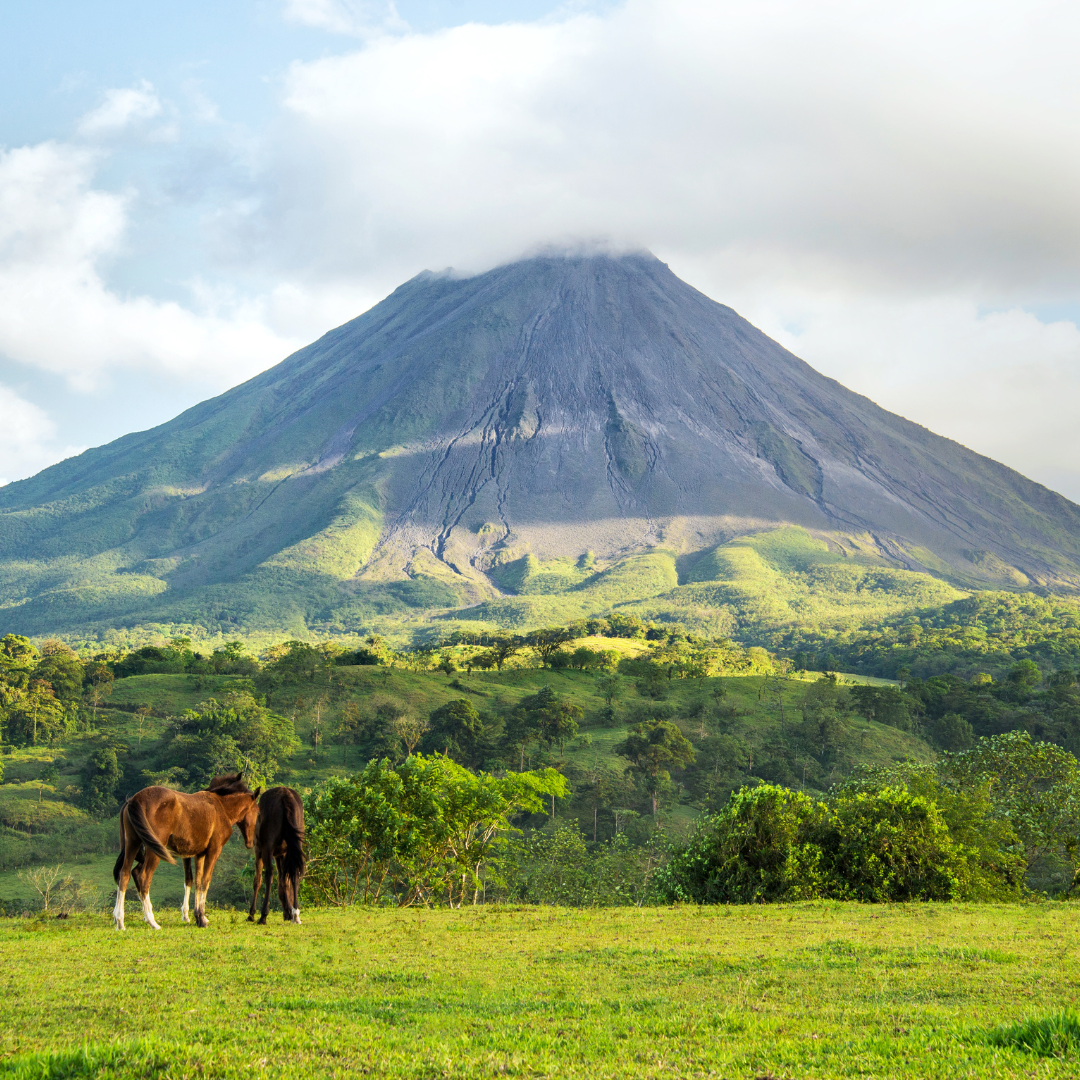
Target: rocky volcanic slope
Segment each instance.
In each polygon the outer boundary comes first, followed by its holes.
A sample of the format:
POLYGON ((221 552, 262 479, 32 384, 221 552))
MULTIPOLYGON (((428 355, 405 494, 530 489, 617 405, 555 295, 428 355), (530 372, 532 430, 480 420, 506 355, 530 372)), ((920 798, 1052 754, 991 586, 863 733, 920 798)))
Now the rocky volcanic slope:
POLYGON ((365 597, 355 621, 404 607, 450 607, 496 595, 491 569, 528 553, 542 560, 591 552, 602 562, 658 545, 689 553, 783 522, 850 539, 890 564, 970 582, 1074 588, 1080 581, 1080 507, 1009 469, 883 410, 810 368, 734 313, 685 284, 649 254, 530 259, 469 279, 422 273, 371 309, 268 371, 150 431, 132 434, 0 490, 0 592, 5 628, 25 631, 187 620, 226 626, 263 605, 262 625, 298 632, 365 597))

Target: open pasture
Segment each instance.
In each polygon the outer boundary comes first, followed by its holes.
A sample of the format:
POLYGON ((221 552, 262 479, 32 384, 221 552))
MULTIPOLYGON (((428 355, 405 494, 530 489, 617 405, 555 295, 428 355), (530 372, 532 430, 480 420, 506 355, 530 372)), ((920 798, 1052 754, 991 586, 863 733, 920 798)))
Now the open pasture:
POLYGON ((238 911, 212 911, 209 931, 182 924, 175 909, 157 912, 164 931, 154 933, 139 920, 137 904, 129 902, 128 931, 115 933, 107 914, 44 921, 0 920, 5 992, 0 999, 1 1077, 321 1077, 358 1075, 426 1078, 499 1076, 602 1077, 1072 1077, 1078 1061, 988 1045, 984 1033, 998 1023, 1074 1010, 1080 991, 1077 908, 1063 904, 1010 906, 809 904, 747 907, 578 910, 494 907, 465 910, 307 910, 303 926, 285 925, 276 911, 268 928, 253 927, 238 911))

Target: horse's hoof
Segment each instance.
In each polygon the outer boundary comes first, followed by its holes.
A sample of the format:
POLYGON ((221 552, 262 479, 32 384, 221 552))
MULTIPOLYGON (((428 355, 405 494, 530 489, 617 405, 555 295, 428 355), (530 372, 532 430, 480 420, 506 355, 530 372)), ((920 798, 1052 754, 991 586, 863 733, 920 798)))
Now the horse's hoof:
POLYGON ((248 918, 247 916, 247 921, 251 922, 255 922, 254 915, 255 914, 249 914, 248 918))
POLYGON ((264 916, 258 920, 258 925, 266 925, 267 923, 267 918, 264 916))

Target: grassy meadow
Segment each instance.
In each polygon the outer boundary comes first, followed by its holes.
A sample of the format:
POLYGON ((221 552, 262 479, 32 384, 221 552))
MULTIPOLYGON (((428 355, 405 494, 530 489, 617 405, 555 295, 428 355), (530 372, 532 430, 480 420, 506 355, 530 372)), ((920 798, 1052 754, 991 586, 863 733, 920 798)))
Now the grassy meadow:
POLYGON ((0 1077, 329 1077, 361 1074, 397 1077, 862 1077, 979 1078, 1077 1075, 1076 1049, 1047 1057, 989 1043, 985 1035, 999 1024, 1071 1011, 1080 996, 1080 927, 1072 904, 1014 906, 813 904, 743 907, 580 910, 495 907, 466 910, 325 910, 304 912, 304 925, 251 926, 237 912, 212 911, 209 931, 181 924, 176 910, 159 911, 163 932, 149 931, 130 902, 127 932, 116 934, 107 915, 29 921, 0 920, 0 946, 8 991, 0 1001, 0 1077))

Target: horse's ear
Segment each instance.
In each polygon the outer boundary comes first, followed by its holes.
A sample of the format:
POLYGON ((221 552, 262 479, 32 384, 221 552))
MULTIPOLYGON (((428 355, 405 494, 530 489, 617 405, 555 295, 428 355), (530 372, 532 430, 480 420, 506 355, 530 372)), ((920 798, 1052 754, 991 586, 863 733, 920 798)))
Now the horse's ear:
POLYGON ((259 796, 262 791, 261 785, 252 795, 253 800, 258 800, 259 796))

